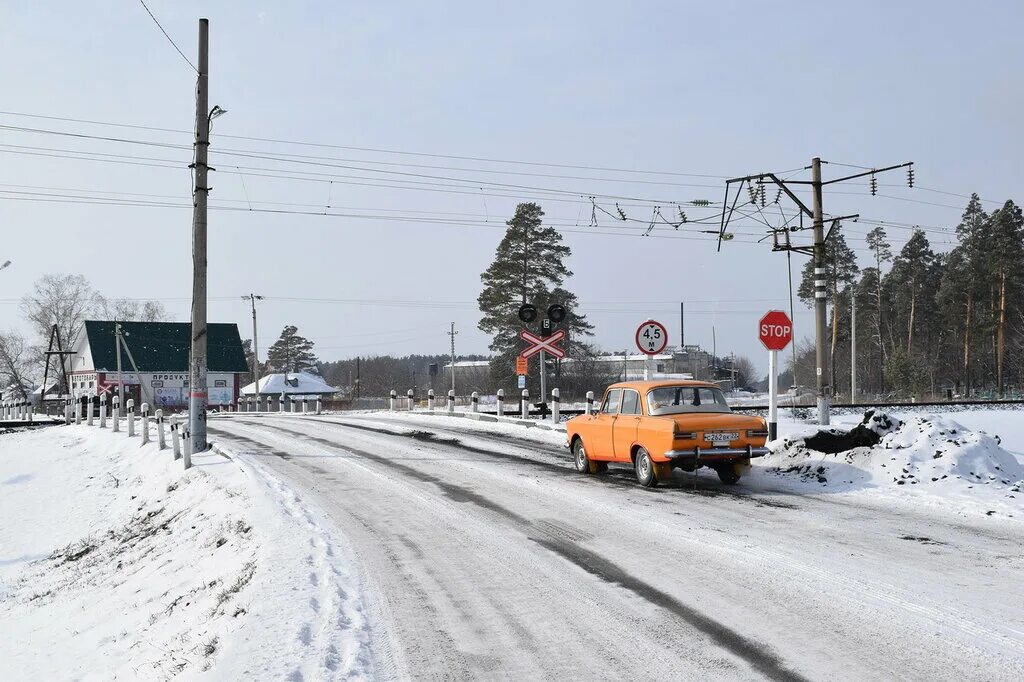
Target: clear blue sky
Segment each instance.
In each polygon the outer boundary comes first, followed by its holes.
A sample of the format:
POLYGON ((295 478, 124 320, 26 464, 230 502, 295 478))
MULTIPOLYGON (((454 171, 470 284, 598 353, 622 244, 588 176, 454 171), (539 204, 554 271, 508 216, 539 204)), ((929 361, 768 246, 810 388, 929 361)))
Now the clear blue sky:
MULTIPOLYGON (((578 197, 598 193, 671 201, 722 200, 720 177, 660 176, 487 163, 217 138, 216 133, 441 154, 722 176, 804 167, 812 157, 870 167, 915 160, 918 185, 963 194, 976 191, 991 201, 1021 199, 1022 5, 1016 2, 700 3, 665 2, 373 3, 207 3, 152 0, 150 8, 189 58, 195 60, 197 17, 211 19, 211 102, 230 111, 216 122, 211 162, 224 172, 240 167, 299 168, 275 161, 217 154, 226 149, 313 155, 402 165, 372 167, 470 180, 460 194, 410 189, 408 180, 445 181, 314 166, 302 167, 334 182, 302 182, 236 174, 214 174, 212 201, 300 210, 433 218, 430 222, 212 211, 210 225, 210 319, 237 322, 248 336, 247 291, 279 298, 385 299, 409 303, 386 305, 268 301, 260 307, 263 348, 289 322, 314 339, 324 360, 370 353, 444 352, 449 321, 457 322, 461 352, 484 352, 489 339, 476 330, 478 284, 517 201, 538 200, 573 248, 571 285, 596 328, 596 342, 609 350, 627 346, 636 323, 650 316, 664 320, 677 341, 679 299, 688 301, 687 342, 710 345, 714 325, 720 351, 743 353, 765 368, 754 325, 762 310, 787 306, 786 258, 739 236, 719 254, 707 236, 660 226, 652 236, 588 234, 591 208, 578 197), (559 202, 547 191, 486 187, 484 181, 568 191, 559 202), (438 224, 439 212, 465 214, 472 227, 438 224), (578 179, 486 173, 490 170, 582 176, 578 179)), ((188 130, 192 127, 194 74, 137 2, 8 3, 0 10, 3 110, 188 130)), ((105 295, 163 298, 174 319, 188 319, 191 211, 184 209, 16 201, 0 192, 0 260, 15 261, 0 277, 3 299, 18 299, 40 275, 51 272, 84 273, 105 295)), ((189 202, 188 151, 0 130, 0 143, 172 159, 180 164, 169 170, 0 152, 0 191, 71 194, 9 185, 70 188, 87 197, 112 192, 166 195, 169 203, 189 202)), ((831 189, 825 210, 939 228, 928 235, 944 249, 966 199, 905 188, 902 172, 880 177, 882 197, 870 197, 865 181, 831 189)), ((0 114, 0 123, 189 145, 189 135, 84 125, 0 114)), ((0 327, 24 328, 15 303, 0 303, 0 327)), ((862 250, 866 224, 848 225, 847 239, 862 250)), ((810 334, 808 313, 798 311, 797 334, 810 334)), ((601 214, 597 232, 621 227, 601 214)), ((651 208, 629 208, 630 217, 647 219, 651 208)), ((910 232, 892 229, 897 249, 910 232)), ((850 170, 827 165, 826 176, 850 170)))

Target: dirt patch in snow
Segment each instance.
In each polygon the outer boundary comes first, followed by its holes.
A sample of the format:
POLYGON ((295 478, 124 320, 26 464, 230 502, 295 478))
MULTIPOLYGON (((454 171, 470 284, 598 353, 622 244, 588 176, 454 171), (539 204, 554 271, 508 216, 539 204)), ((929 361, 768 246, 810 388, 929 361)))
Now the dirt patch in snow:
POLYGON ((1024 468, 1014 456, 1001 447, 999 439, 980 432, 970 431, 946 416, 938 415, 912 416, 903 421, 881 412, 867 411, 860 424, 849 430, 834 428, 824 430, 810 429, 773 443, 771 452, 763 462, 770 472, 832 487, 916 486, 942 487, 954 486, 962 490, 983 489, 998 491, 1001 497, 1014 498, 1024 485, 1024 468))

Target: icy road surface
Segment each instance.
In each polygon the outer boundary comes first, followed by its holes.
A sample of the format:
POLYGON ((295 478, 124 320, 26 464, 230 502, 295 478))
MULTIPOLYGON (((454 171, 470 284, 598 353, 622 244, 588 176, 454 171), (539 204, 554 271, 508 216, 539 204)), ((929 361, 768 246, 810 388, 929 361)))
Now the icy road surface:
POLYGON ((377 673, 381 678, 456 679, 1021 679, 1024 675, 1024 531, 1021 518, 961 516, 931 507, 887 506, 838 494, 810 494, 758 486, 724 487, 713 478, 679 473, 670 487, 641 490, 625 467, 599 477, 577 475, 564 448, 426 419, 421 424, 385 414, 311 417, 239 415, 210 422, 210 435, 231 452, 253 457, 294 488, 300 498, 323 509, 351 543, 363 577, 377 673))

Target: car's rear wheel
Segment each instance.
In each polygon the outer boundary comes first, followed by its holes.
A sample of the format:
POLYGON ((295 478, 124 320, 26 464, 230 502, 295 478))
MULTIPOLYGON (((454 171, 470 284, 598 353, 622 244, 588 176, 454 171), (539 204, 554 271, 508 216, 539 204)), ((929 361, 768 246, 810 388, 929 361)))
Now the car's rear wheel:
POLYGON ((731 463, 724 464, 720 464, 715 467, 717 474, 722 482, 728 485, 736 484, 740 478, 740 474, 736 471, 737 467, 731 463))
POLYGON ((573 447, 573 452, 574 464, 577 471, 585 474, 594 473, 595 468, 594 463, 591 462, 586 452, 582 439, 577 438, 574 442, 573 447))
POLYGON ((639 484, 645 487, 655 487, 658 483, 655 471, 655 465, 647 451, 642 447, 637 450, 635 461, 635 470, 637 479, 639 484))

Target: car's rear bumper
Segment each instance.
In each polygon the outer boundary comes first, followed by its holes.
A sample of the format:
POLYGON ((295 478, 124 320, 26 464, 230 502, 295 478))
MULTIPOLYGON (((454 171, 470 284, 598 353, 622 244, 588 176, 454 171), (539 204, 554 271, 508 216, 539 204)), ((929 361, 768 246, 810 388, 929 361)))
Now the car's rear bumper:
POLYGON ((750 458, 763 457, 770 452, 768 448, 747 446, 743 448, 699 448, 671 450, 664 453, 664 457, 672 461, 683 461, 687 460, 702 461, 728 460, 742 458, 750 458))

